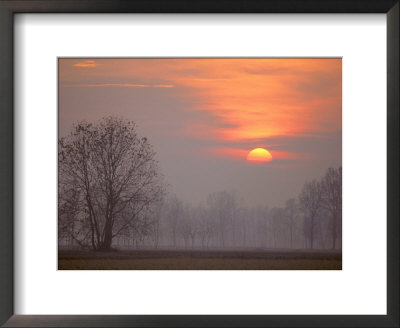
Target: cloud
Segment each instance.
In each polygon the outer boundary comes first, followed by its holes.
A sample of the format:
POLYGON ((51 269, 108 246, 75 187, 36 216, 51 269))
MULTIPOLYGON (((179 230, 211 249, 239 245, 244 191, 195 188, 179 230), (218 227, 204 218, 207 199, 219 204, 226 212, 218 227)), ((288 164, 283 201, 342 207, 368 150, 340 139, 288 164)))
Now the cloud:
POLYGON ((174 86, 175 85, 168 84, 162 85, 164 84, 153 84, 155 85, 147 84, 142 84, 122 83, 85 83, 83 84, 64 84, 61 86, 66 87, 114 87, 135 88, 173 88, 174 86))
POLYGON ((96 67, 97 65, 97 63, 93 60, 84 60, 86 61, 79 62, 74 64, 73 66, 77 67, 92 68, 96 67))
POLYGON ((164 84, 160 84, 156 85, 152 85, 149 87, 158 88, 172 88, 176 86, 169 84, 162 85, 164 84))
POLYGON ((225 61, 220 63, 220 72, 216 66, 216 62, 204 71, 210 75, 214 74, 216 79, 183 78, 179 82, 192 90, 198 101, 204 104, 201 108, 221 118, 225 125, 232 125, 228 128, 219 127, 217 133, 220 140, 233 141, 251 140, 282 135, 298 136, 314 131, 321 132, 341 129, 341 59, 261 59, 259 60, 244 60, 240 63, 225 61))

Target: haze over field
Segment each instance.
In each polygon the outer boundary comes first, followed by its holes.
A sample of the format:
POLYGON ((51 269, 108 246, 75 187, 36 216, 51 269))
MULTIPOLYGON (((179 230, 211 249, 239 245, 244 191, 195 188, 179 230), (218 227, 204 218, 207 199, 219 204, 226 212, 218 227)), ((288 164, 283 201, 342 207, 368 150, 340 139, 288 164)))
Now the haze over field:
POLYGON ((168 185, 168 193, 195 206, 206 201, 209 194, 224 190, 235 192, 240 203, 249 206, 285 206, 286 199, 297 198, 305 182, 322 177, 328 167, 337 168, 341 166, 341 119, 341 59, 59 59, 59 131, 61 138, 69 133, 74 123, 83 120, 94 122, 109 115, 126 118, 136 123, 140 136, 146 137, 154 148, 161 171, 168 185), (260 164, 246 160, 249 152, 256 148, 265 148, 270 154, 273 160, 260 164))

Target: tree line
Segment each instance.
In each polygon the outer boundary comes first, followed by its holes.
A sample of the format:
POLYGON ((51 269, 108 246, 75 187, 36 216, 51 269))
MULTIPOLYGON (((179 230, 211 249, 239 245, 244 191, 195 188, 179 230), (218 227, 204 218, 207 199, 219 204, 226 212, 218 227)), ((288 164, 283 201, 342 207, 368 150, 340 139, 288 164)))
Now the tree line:
POLYGON ((209 194, 202 204, 195 206, 186 203, 174 196, 168 196, 158 205, 158 209, 153 218, 153 231, 138 244, 132 241, 139 239, 133 234, 119 239, 122 245, 141 247, 165 247, 190 249, 197 248, 203 249, 228 247, 233 248, 281 248, 300 249, 304 248, 335 249, 341 249, 341 229, 342 223, 341 199, 342 169, 329 168, 320 180, 315 180, 305 183, 297 198, 288 199, 283 207, 271 207, 265 206, 249 207, 243 206, 234 192, 222 191, 209 194))
POLYGON ((201 205, 194 206, 168 194, 163 178, 156 161, 154 151, 146 138, 138 137, 134 123, 123 119, 108 117, 95 124, 83 122, 76 124, 69 135, 59 140, 59 172, 58 237, 60 246, 86 248, 94 250, 109 250, 113 247, 160 248, 224 248, 228 247, 283 248, 316 248, 337 249, 341 248, 342 201, 342 168, 329 168, 322 178, 305 183, 298 197, 287 200, 283 207, 270 207, 266 205, 251 208, 244 205, 234 192, 222 191, 209 194, 201 205))

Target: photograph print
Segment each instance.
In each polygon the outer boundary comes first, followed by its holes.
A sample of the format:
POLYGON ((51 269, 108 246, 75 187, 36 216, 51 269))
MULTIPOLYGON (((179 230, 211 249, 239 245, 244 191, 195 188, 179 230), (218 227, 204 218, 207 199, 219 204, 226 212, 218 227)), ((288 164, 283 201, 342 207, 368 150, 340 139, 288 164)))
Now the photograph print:
POLYGON ((58 270, 342 270, 342 58, 58 58, 58 270))

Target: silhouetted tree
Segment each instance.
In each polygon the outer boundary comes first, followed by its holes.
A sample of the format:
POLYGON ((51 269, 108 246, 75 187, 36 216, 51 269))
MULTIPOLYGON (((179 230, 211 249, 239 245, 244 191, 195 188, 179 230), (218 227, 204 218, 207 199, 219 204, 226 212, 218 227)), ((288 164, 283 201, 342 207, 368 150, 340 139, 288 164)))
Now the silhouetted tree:
POLYGON ((232 245, 235 241, 233 232, 234 228, 233 222, 235 214, 237 207, 237 202, 236 198, 234 194, 226 191, 219 192, 213 193, 208 196, 207 202, 215 218, 218 222, 218 230, 220 238, 220 244, 223 248, 226 246, 228 230, 230 228, 232 235, 232 245))
POLYGON ((335 249, 338 231, 341 225, 340 224, 342 213, 342 169, 341 167, 337 169, 329 168, 326 173, 321 182, 323 195, 322 202, 323 207, 327 210, 331 217, 332 241, 332 249, 335 249))
POLYGON ((305 217, 305 224, 306 228, 305 231, 307 236, 310 240, 310 248, 313 248, 314 238, 315 221, 317 217, 318 211, 320 210, 322 201, 322 188, 321 183, 315 180, 312 181, 304 185, 299 197, 299 201, 300 205, 305 217))
POLYGON ((192 211, 191 207, 187 204, 183 207, 183 215, 179 217, 178 226, 178 230, 183 239, 185 247, 187 249, 189 245, 189 241, 192 240, 192 244, 194 238, 195 232, 195 228, 194 223, 192 219, 192 211))
POLYGON ((296 200, 294 199, 290 199, 286 201, 285 213, 289 220, 290 236, 290 248, 293 248, 293 234, 294 226, 297 215, 297 207, 296 200))
POLYGON ((111 248, 113 238, 121 234, 126 230, 133 227, 147 231, 147 212, 153 204, 161 199, 164 193, 162 178, 158 170, 154 152, 147 139, 138 137, 134 123, 119 118, 109 117, 101 120, 96 124, 81 122, 75 125, 69 136, 59 139, 59 192, 60 204, 73 201, 77 209, 76 217, 70 216, 67 221, 71 220, 79 227, 74 237, 82 245, 90 246, 93 250, 107 250, 111 248), (79 196, 75 201, 69 196, 74 189, 79 196))
POLYGON ((275 207, 270 210, 270 217, 272 225, 273 241, 273 246, 274 248, 278 247, 282 247, 282 242, 286 231, 285 226, 285 210, 282 208, 275 207), (279 241, 279 246, 278 244, 279 241))
POLYGON ((183 203, 175 196, 173 197, 168 199, 167 203, 166 204, 166 212, 167 212, 166 216, 172 240, 172 245, 175 249, 177 247, 178 235, 178 224, 183 216, 184 215, 183 210, 183 203))

